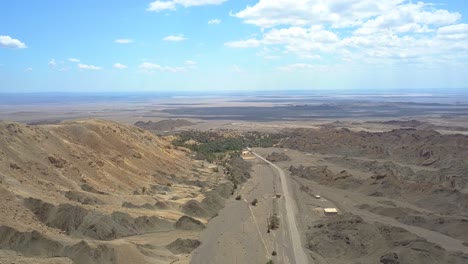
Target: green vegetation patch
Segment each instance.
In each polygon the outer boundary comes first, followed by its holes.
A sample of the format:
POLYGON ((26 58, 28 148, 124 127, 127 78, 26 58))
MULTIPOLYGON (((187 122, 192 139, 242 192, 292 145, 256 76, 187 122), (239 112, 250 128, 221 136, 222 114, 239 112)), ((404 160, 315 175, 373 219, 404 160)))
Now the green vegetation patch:
POLYGON ((187 131, 183 131, 178 134, 176 139, 172 141, 172 145, 187 148, 197 153, 196 159, 205 159, 210 162, 218 161, 224 158, 226 153, 231 152, 240 152, 248 146, 255 147, 271 147, 280 142, 283 136, 279 134, 271 134, 255 132, 237 133, 225 130, 217 131, 204 131, 191 130, 187 131))

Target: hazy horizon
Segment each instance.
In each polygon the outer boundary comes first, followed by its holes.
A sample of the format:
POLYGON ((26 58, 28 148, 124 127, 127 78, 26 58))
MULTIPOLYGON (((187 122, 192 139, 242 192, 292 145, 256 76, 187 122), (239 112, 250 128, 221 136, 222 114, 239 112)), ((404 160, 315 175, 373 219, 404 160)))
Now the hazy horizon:
POLYGON ((203 99, 212 98, 222 98, 234 102, 262 102, 266 101, 279 103, 283 101, 307 104, 321 102, 326 104, 328 99, 332 102, 341 101, 359 101, 396 102, 431 103, 450 104, 464 104, 468 103, 468 89, 382 89, 378 90, 374 89, 343 89, 341 90, 284 90, 244 91, 240 90, 234 91, 145 91, 133 92, 129 91, 125 92, 27 92, 17 93, 13 92, 9 93, 0 92, 0 104, 5 105, 36 105, 59 104, 67 102, 71 104, 80 103, 121 102, 148 102, 162 100, 186 100, 191 101, 197 98, 203 99))

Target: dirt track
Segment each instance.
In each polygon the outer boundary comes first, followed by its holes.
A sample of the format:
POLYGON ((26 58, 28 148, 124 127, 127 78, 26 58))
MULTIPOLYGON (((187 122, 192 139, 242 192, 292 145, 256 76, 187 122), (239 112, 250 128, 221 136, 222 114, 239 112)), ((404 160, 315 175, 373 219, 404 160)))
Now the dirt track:
MULTIPOLYGON (((346 250, 346 245, 333 244, 323 252, 307 249, 311 245, 305 235, 314 225, 323 221, 334 221, 335 217, 325 218, 321 209, 327 207, 336 207, 343 216, 352 214, 363 219, 361 235, 372 231, 375 226, 384 225, 390 228, 401 228, 405 231, 394 231, 415 240, 430 248, 432 244, 440 248, 444 255, 437 260, 438 253, 431 253, 429 263, 450 263, 448 255, 452 252, 468 253, 468 247, 462 245, 463 241, 437 232, 400 222, 394 219, 358 207, 366 203, 374 207, 383 203, 392 203, 399 208, 409 208, 423 212, 425 210, 407 202, 381 197, 373 197, 363 194, 322 185, 313 181, 290 175, 289 166, 300 164, 318 164, 324 161, 321 156, 287 150, 290 161, 273 164, 261 158, 274 151, 286 151, 277 149, 256 149, 258 156, 249 158, 254 164, 251 177, 234 196, 242 195, 242 200, 237 201, 232 198, 218 216, 211 220, 201 237, 203 244, 193 255, 192 263, 263 263, 270 259, 277 263, 349 263, 349 258, 330 257, 335 250, 346 250), (280 219, 280 229, 266 233, 266 220, 275 209, 275 202, 280 219), (310 188, 310 193, 319 194, 323 197, 317 200, 301 189, 305 187, 310 188), (256 198, 260 201, 257 206, 249 205, 251 201, 256 198), (273 198, 274 194, 282 194, 280 199, 273 198), (274 257, 270 255, 273 250, 279 254, 274 257), (308 244, 302 244, 306 239, 308 244)), ((358 243, 374 245, 376 249, 361 257, 362 263, 373 263, 393 247, 378 239, 370 241, 363 240, 358 243)), ((420 254, 410 247, 409 252, 420 254)), ((347 237, 346 232, 337 233, 347 237)), ((415 259, 422 260, 421 256, 417 255, 415 259)), ((340 166, 333 170, 342 170, 340 166)))
POLYGON ((250 201, 256 198, 259 200, 258 206, 252 209, 253 214, 249 208, 249 204, 242 200, 238 201, 233 198, 228 201, 225 207, 219 212, 218 216, 212 219, 201 235, 202 244, 193 254, 191 263, 197 264, 220 263, 234 264, 239 263, 263 263, 267 261, 273 249, 273 246, 267 237, 266 228, 266 216, 271 207, 271 203, 264 202, 270 198, 273 191, 273 177, 269 177, 271 171, 269 167, 265 165, 262 166, 256 165, 252 174, 252 178, 238 192, 245 200, 250 201), (260 175, 265 175, 268 177, 257 177, 260 175), (264 249, 266 243, 268 250, 264 249))
MULTIPOLYGON (((361 217, 366 221, 371 222, 376 222, 402 228, 440 246, 445 249, 451 251, 460 251, 468 254, 468 247, 464 246, 462 241, 434 231, 414 226, 401 223, 389 217, 382 216, 365 210, 358 209, 357 206, 363 204, 376 203, 372 199, 367 196, 324 186, 309 182, 307 184, 320 190, 320 194, 328 200, 330 207, 336 206, 342 212, 350 212, 361 217)), ((406 207, 410 207, 410 205, 406 205, 406 207)))
MULTIPOLYGON (((365 194, 331 187, 322 185, 316 182, 294 176, 290 176, 288 169, 290 165, 299 164, 318 165, 324 162, 321 155, 313 155, 296 151, 288 150, 281 150, 286 152, 292 161, 278 163, 278 167, 286 171, 286 177, 292 179, 291 183, 294 199, 301 202, 297 204, 300 213, 298 216, 298 226, 300 230, 307 226, 312 226, 324 217, 314 212, 314 208, 337 207, 341 215, 351 213, 360 217, 366 222, 383 224, 389 226, 401 228, 444 249, 448 252, 457 252, 468 253, 468 248, 463 244, 463 240, 448 236, 444 234, 416 226, 402 223, 390 217, 381 215, 359 208, 360 205, 367 204, 375 206, 382 205, 382 203, 392 203, 397 208, 410 208, 417 211, 423 212, 427 211, 405 201, 397 200, 386 197, 372 197, 365 194), (301 189, 305 187, 312 193, 321 195, 322 199, 315 199, 301 189)), ((323 259, 323 257, 314 252, 309 251, 313 256, 317 263, 343 263, 338 260, 323 259)), ((260 149, 255 150, 262 155, 267 155, 273 151, 282 151, 277 149, 260 149)), ((345 168, 339 167, 335 168, 327 163, 334 171, 340 171, 345 168)))
POLYGON ((296 222, 296 217, 297 207, 295 204, 294 198, 291 195, 289 190, 290 188, 287 179, 283 170, 274 164, 256 153, 251 152, 260 159, 267 163, 274 168, 275 168, 279 175, 281 180, 281 184, 284 198, 288 228, 292 243, 292 248, 294 253, 295 263, 308 263, 307 256, 302 245, 301 239, 296 222))
MULTIPOLYGON (((229 264, 244 263, 264 263, 271 259, 276 263, 308 263, 307 260, 300 262, 295 260, 295 251, 291 241, 290 228, 286 226, 289 222, 284 199, 285 195, 280 188, 280 178, 276 169, 261 160, 252 157, 254 164, 251 179, 246 182, 241 189, 237 191, 233 198, 226 203, 226 207, 220 211, 218 216, 212 219, 201 235, 202 244, 193 254, 191 263, 197 264, 214 263, 225 263, 229 264), (267 232, 267 219, 276 209, 281 220, 279 229, 267 232), (255 207, 250 204, 254 199, 258 199, 258 203, 255 207), (238 201, 234 199, 238 194, 242 195, 242 200, 238 201), (275 198, 274 193, 283 195, 279 200, 275 198), (272 256, 273 251, 277 251, 277 256, 272 256)), ((296 242, 301 247, 299 233, 296 226, 296 242)), ((304 254, 301 259, 307 258, 304 254)))

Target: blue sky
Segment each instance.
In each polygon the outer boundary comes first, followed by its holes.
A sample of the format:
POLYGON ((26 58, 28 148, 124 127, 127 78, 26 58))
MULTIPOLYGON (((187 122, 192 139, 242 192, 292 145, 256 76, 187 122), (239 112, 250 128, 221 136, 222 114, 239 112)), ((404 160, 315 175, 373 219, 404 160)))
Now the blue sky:
POLYGON ((378 89, 467 88, 468 78, 468 4, 457 0, 440 0, 436 2, 395 0, 165 0, 158 1, 144 0, 99 0, 41 0, 0 0, 0 92, 51 92, 164 91, 183 90, 200 91, 221 90, 378 89))

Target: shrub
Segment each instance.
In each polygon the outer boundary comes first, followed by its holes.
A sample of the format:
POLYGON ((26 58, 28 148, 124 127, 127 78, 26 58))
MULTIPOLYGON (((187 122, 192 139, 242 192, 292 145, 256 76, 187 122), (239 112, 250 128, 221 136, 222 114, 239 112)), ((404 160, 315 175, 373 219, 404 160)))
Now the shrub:
POLYGON ((241 200, 242 196, 241 198, 241 195, 239 195, 234 199, 239 200, 241 200))
POLYGON ((256 198, 251 202, 252 206, 256 206, 258 202, 258 201, 256 198))
POLYGON ((275 229, 279 228, 280 221, 279 217, 275 214, 271 216, 269 220, 269 228, 274 230, 275 229))

